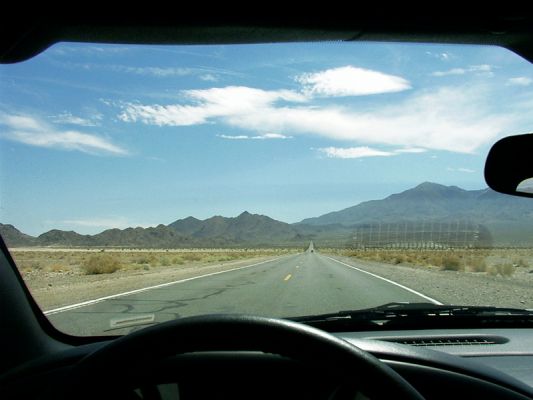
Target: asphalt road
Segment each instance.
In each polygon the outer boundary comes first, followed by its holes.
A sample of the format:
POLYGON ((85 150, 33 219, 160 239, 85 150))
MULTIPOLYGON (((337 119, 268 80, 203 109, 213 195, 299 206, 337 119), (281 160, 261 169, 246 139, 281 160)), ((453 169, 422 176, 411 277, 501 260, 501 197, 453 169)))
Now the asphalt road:
MULTIPOLYGON (((150 324, 192 315, 219 313, 242 313, 267 316, 284 317, 316 314, 372 307, 395 301, 414 302, 429 301, 422 295, 401 286, 361 271, 314 251, 309 250, 300 254, 281 257, 253 266, 176 283, 142 292, 106 300, 90 305, 48 315, 54 325, 65 332, 76 335, 123 334, 150 324)), ((351 266, 358 267, 354 261, 351 266)))

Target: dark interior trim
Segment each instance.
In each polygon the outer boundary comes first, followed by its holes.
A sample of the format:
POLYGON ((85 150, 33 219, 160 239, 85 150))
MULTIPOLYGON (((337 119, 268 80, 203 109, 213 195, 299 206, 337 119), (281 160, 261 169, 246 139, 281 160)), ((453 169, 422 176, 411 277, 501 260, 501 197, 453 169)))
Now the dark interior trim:
POLYGON ((158 17, 140 16, 127 18, 109 15, 94 17, 82 16, 27 19, 23 13, 14 16, 14 20, 0 27, 0 63, 12 63, 24 61, 38 54, 55 43, 63 41, 72 42, 116 43, 129 44, 210 44, 327 41, 384 41, 481 44, 504 46, 533 62, 533 14, 505 13, 486 15, 466 15, 462 12, 419 15, 400 14, 390 15, 338 15, 289 16, 279 13, 274 16, 233 17, 215 16, 192 17, 188 14, 176 17, 158 17))

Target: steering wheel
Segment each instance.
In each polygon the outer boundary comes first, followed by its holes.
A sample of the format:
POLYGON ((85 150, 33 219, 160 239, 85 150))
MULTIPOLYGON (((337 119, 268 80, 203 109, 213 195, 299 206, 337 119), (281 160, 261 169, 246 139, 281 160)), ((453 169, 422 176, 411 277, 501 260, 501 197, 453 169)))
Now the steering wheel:
POLYGON ((116 385, 117 371, 134 371, 138 375, 143 373, 143 369, 147 372, 165 358, 184 353, 212 351, 259 351, 281 355, 311 366, 316 366, 333 370, 342 385, 354 385, 366 395, 372 398, 391 398, 407 400, 423 400, 423 398, 411 385, 392 369, 373 356, 349 343, 325 332, 309 326, 286 320, 253 316, 235 315, 214 315, 184 318, 163 323, 128 334, 113 341, 82 359, 74 368, 67 386, 79 397, 81 388, 85 391, 91 387, 95 394, 100 390, 116 385))

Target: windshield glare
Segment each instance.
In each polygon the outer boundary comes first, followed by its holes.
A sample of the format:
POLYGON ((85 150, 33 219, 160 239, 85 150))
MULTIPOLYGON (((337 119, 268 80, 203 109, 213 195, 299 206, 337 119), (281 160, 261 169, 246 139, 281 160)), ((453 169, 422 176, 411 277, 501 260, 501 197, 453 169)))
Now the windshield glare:
POLYGON ((533 71, 529 63, 502 47, 384 43, 323 43, 199 46, 144 46, 60 43, 27 62, 0 67, 0 232, 35 300, 56 328, 71 335, 119 335, 156 323, 193 315, 243 313, 285 318, 364 309, 394 302, 533 308, 533 201, 497 193, 487 188, 483 178, 484 160, 492 144, 503 137, 532 131, 533 71))

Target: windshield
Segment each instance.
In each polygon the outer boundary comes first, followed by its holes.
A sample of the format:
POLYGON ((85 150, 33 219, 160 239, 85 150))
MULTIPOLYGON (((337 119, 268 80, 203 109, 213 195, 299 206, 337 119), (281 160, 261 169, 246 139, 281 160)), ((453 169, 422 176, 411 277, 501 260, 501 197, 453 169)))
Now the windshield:
POLYGON ((533 309, 533 201, 499 194, 487 188, 483 178, 484 160, 491 145, 500 137, 529 132, 533 127, 533 70, 528 62, 499 47, 377 43, 331 43, 201 46, 130 46, 63 43, 24 63, 0 66, 0 232, 33 296, 54 327, 72 335, 118 335, 156 323, 192 315, 242 313, 279 317, 298 317, 375 307, 390 303, 461 304, 533 309))

